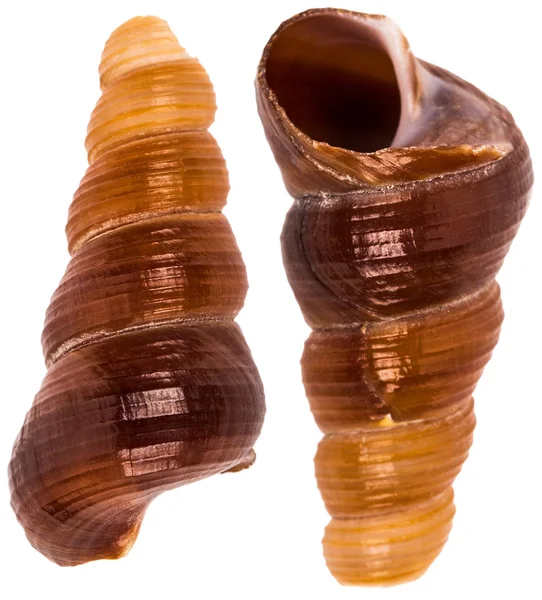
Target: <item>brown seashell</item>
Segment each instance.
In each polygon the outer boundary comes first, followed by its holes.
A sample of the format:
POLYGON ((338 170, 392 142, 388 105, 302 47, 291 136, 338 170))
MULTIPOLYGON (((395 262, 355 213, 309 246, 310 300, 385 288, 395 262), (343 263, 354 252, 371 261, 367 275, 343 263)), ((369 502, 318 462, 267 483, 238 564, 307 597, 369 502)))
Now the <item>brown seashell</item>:
POLYGON ((282 232, 283 257, 289 281, 312 332, 305 345, 302 361, 303 380, 313 414, 324 435, 315 458, 316 478, 331 519, 323 537, 324 555, 332 574, 343 584, 394 584, 420 577, 439 553, 448 536, 454 511, 452 484, 468 454, 475 422, 472 393, 498 339, 503 314, 496 276, 527 207, 533 177, 528 148, 509 111, 471 85, 444 70, 415 58, 398 28, 388 18, 335 9, 304 11, 281 25, 265 47, 256 82, 259 113, 286 186, 295 199, 282 232))
POLYGON ((165 22, 152 16, 130 20, 112 34, 104 49, 100 70, 103 93, 92 115, 86 144, 90 165, 73 200, 66 229, 72 258, 48 309, 42 340, 48 371, 14 447, 9 470, 13 507, 33 547, 62 566, 125 555, 135 540, 147 506, 161 492, 219 472, 240 470, 254 463, 253 445, 259 434, 265 410, 262 383, 240 329, 233 321, 243 304, 248 285, 243 261, 227 219, 221 214, 229 188, 227 169, 218 145, 206 130, 215 117, 215 96, 209 78, 199 62, 184 51, 165 22))

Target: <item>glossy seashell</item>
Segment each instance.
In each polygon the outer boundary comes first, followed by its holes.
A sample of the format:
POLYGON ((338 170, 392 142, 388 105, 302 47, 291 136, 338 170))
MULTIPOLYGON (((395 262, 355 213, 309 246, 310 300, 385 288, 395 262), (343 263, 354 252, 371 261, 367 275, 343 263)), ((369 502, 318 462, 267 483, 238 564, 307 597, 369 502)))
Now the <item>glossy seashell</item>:
POLYGON ((90 121, 86 143, 90 165, 73 199, 66 229, 72 258, 48 309, 42 340, 48 371, 14 447, 9 469, 13 508, 32 545, 59 565, 74 565, 102 558, 118 558, 127 552, 135 540, 147 506, 161 492, 219 472, 239 470, 251 465, 255 456, 252 447, 259 434, 265 410, 262 384, 243 335, 233 320, 243 305, 247 287, 244 263, 227 219, 221 213, 229 188, 226 165, 215 139, 206 130, 213 120, 216 107, 212 84, 198 61, 186 54, 165 22, 152 16, 130 20, 112 34, 103 51, 100 73, 103 92, 90 121))
POLYGON ((454 513, 452 484, 469 452, 475 423, 472 394, 497 341, 503 316, 499 287, 494 280, 525 212, 533 180, 528 148, 509 111, 457 76, 414 57, 399 29, 388 18, 335 9, 305 11, 282 24, 264 49, 256 83, 258 106, 264 129, 287 188, 296 201, 287 215, 282 235, 283 256, 288 278, 308 324, 314 329, 306 343, 301 363, 304 384, 314 418, 324 434, 315 458, 316 479, 331 520, 323 539, 324 555, 331 573, 343 584, 389 585, 417 578, 428 568, 446 542, 454 513))

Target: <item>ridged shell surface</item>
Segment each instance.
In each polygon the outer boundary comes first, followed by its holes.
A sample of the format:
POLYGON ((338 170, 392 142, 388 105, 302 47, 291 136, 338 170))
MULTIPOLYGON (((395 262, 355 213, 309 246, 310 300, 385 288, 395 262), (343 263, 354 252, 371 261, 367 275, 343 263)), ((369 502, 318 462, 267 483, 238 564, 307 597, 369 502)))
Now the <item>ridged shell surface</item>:
POLYGON ((415 58, 398 28, 388 18, 333 9, 313 9, 282 23, 265 48, 256 80, 258 108, 268 140, 294 203, 286 218, 282 236, 283 259, 289 280, 311 331, 301 361, 304 384, 314 418, 324 434, 315 458, 316 479, 331 520, 323 537, 324 554, 331 573, 344 585, 390 585, 414 579, 425 571, 446 543, 454 512, 452 484, 468 454, 475 424, 472 394, 498 340, 503 313, 496 276, 526 210, 533 179, 528 147, 508 110, 452 73, 415 58))
POLYGON ((42 341, 48 371, 16 442, 9 469, 13 508, 33 546, 59 565, 74 565, 102 558, 116 558, 126 553, 134 542, 147 506, 161 492, 216 473, 248 467, 254 460, 253 445, 260 432, 265 411, 262 384, 243 335, 233 320, 243 305, 247 287, 245 268, 229 223, 221 213, 229 188, 226 166, 217 143, 207 130, 214 118, 216 106, 212 85, 203 67, 182 48, 164 20, 153 17, 137 17, 118 28, 106 43, 100 67, 102 95, 91 117, 86 144, 90 165, 71 203, 66 231, 72 259, 47 311, 42 341))

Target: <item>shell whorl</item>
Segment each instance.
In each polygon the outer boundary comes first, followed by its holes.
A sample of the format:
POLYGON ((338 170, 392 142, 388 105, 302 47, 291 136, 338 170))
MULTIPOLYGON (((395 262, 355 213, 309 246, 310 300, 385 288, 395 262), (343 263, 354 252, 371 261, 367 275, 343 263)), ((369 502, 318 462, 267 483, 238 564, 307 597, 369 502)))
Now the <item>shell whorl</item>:
POLYGON ((230 225, 221 212, 229 189, 226 165, 216 141, 207 130, 216 110, 213 88, 203 67, 182 49, 165 21, 154 17, 139 17, 120 26, 106 43, 100 67, 102 93, 88 127, 87 145, 89 166, 71 203, 66 231, 72 259, 47 311, 42 341, 48 372, 15 444, 9 470, 13 507, 31 543, 50 559, 62 565, 74 565, 101 558, 117 558, 128 551, 135 539, 147 506, 161 492, 219 472, 240 470, 254 462, 253 445, 259 434, 265 410, 262 385, 248 347, 234 318, 242 307, 247 288, 245 268, 230 225))
POLYGON ((103 50, 99 69, 101 90, 111 87, 113 82, 130 72, 155 65, 174 63, 185 60, 193 60, 179 43, 166 21, 157 17, 149 16, 145 17, 136 17, 124 23, 111 34, 103 50))
POLYGON ((282 235, 283 258, 289 281, 311 331, 301 361, 305 388, 316 423, 324 434, 315 458, 316 479, 331 520, 323 538, 324 554, 330 571, 342 584, 389 585, 417 578, 428 568, 446 542, 454 513, 452 484, 468 454, 475 426, 472 393, 498 339, 503 313, 496 276, 525 211, 532 183, 532 170, 527 147, 508 110, 469 84, 443 70, 415 58, 398 28, 385 17, 334 9, 305 11, 282 24, 265 47, 256 82, 257 103, 264 129, 287 188, 296 201, 287 215, 282 235))
POLYGON ((209 77, 197 59, 190 57, 181 47, 165 22, 154 17, 137 17, 121 26, 112 34, 103 51, 100 69, 102 94, 91 116, 85 143, 90 163, 108 150, 124 143, 152 135, 177 131, 206 131, 213 121, 216 109, 214 92, 209 77))

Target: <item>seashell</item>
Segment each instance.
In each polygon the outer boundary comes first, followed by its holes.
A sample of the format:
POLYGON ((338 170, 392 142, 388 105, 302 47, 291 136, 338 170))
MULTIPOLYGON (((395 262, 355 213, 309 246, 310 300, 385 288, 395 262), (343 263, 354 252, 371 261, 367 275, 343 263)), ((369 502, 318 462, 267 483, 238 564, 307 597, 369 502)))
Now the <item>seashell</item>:
POLYGON ((452 484, 468 454, 475 424, 472 394, 497 341, 503 316, 499 287, 494 280, 526 210, 533 177, 528 148, 509 111, 457 76, 414 57, 396 24, 384 17, 334 9, 305 11, 282 24, 265 47, 256 80, 258 108, 268 140, 294 203, 286 218, 282 236, 283 257, 289 281, 311 331, 301 361, 304 384, 314 418, 324 435, 314 460, 318 486, 331 519, 323 538, 324 557, 331 572, 341 584, 388 585, 415 579, 426 570, 445 544, 454 513, 452 484))
POLYGON ((90 165, 71 204, 66 232, 72 259, 47 311, 42 341, 48 371, 16 441, 9 469, 13 508, 32 545, 55 563, 69 565, 124 555, 134 542, 148 504, 161 492, 220 472, 241 470, 254 462, 253 445, 259 434, 265 410, 262 383, 235 317, 242 307, 247 289, 246 270, 229 223, 221 213, 229 188, 226 165, 215 139, 207 131, 216 111, 213 87, 203 67, 180 46, 166 22, 154 17, 137 18, 126 22, 113 33, 105 46, 100 67, 102 94, 91 117, 86 142, 90 165))

